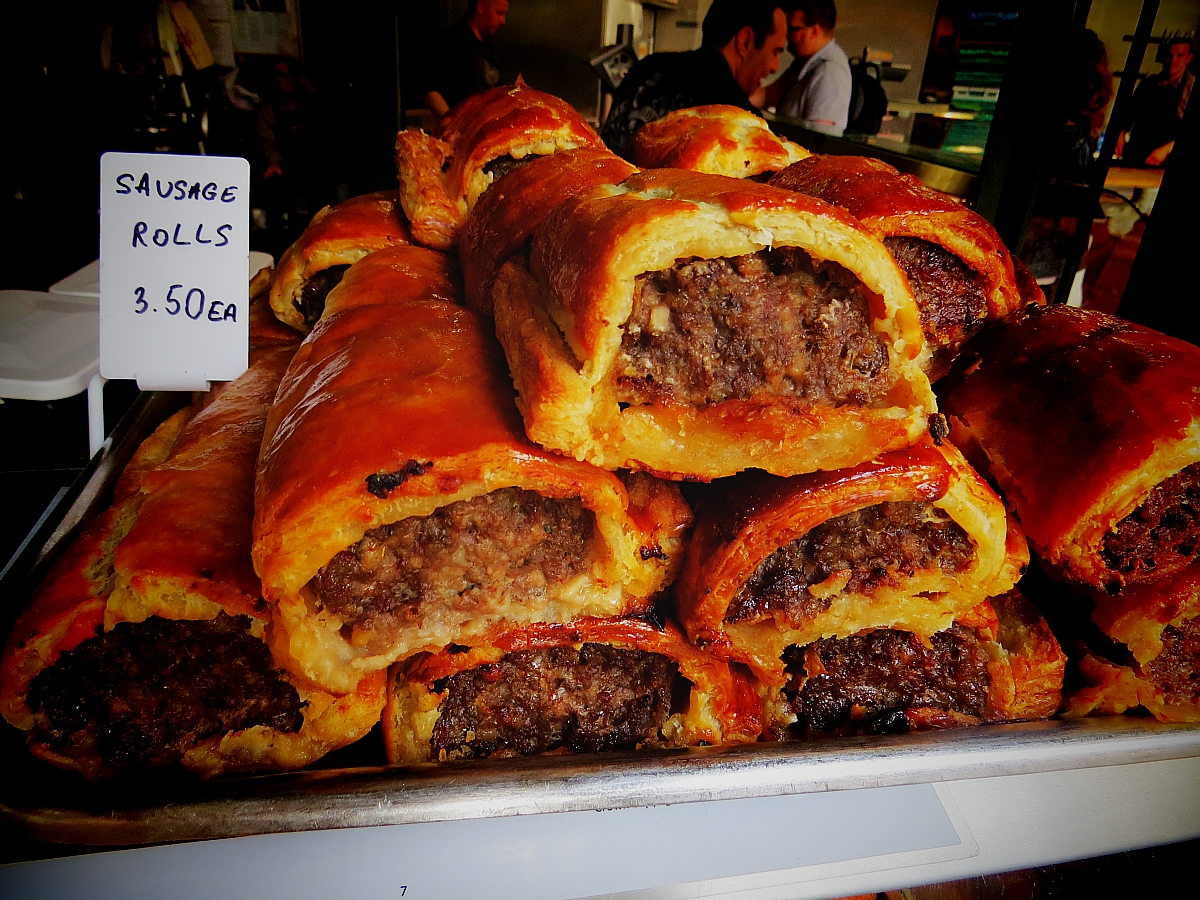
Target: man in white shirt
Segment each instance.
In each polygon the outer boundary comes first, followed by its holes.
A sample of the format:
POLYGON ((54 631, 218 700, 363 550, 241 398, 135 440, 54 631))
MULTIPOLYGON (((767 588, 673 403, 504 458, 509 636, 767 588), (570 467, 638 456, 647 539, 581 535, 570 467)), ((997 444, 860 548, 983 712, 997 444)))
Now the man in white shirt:
POLYGON ((801 122, 807 127, 840 135, 847 128, 852 89, 851 72, 846 54, 834 38, 837 10, 833 0, 802 0, 789 12, 788 27, 789 46, 796 59, 783 76, 767 88, 766 105, 774 105, 778 115, 801 122))

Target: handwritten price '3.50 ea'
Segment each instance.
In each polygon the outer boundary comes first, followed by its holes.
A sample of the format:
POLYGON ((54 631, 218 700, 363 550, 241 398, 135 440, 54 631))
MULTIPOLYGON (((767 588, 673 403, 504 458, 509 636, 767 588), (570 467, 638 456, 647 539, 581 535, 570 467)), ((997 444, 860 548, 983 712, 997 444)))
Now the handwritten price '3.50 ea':
MULTIPOLYGON (((204 317, 207 302, 207 320, 215 322, 226 321, 236 322, 237 308, 236 304, 213 300, 207 301, 203 290, 198 287, 189 288, 181 300, 176 291, 182 290, 183 284, 172 284, 168 290, 163 305, 164 311, 169 315, 175 316, 181 313, 193 320, 198 320, 204 317)), ((159 311, 157 307, 151 307, 145 296, 146 292, 144 287, 139 286, 134 289, 135 299, 135 313, 140 315, 149 311, 155 313, 159 311)))

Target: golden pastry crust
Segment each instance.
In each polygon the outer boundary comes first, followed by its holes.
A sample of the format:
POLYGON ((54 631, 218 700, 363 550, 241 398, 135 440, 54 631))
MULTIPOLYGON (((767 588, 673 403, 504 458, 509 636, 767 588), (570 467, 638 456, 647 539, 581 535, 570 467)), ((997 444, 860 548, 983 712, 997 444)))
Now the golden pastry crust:
POLYGON ((447 677, 483 665, 496 663, 509 653, 564 647, 578 648, 585 643, 596 643, 627 650, 635 650, 663 655, 677 664, 679 675, 691 682, 688 707, 671 715, 661 728, 661 746, 675 747, 757 741, 762 731, 762 703, 756 683, 742 667, 728 665, 688 643, 676 625, 670 622, 660 628, 645 620, 583 618, 567 624, 535 623, 517 628, 497 627, 471 641, 469 648, 457 644, 452 651, 419 654, 390 668, 388 674, 388 699, 383 718, 383 730, 389 763, 405 765, 431 761, 430 739, 448 692, 437 688, 447 677))
POLYGON ((730 105, 707 105, 677 110, 645 125, 637 131, 632 148, 632 160, 641 168, 676 168, 740 178, 757 176, 765 172, 776 172, 812 155, 808 150, 774 133, 763 118, 749 111, 730 105))
POLYGON ((1200 625, 1200 561, 1157 581, 1128 586, 1115 598, 1101 591, 1091 592, 1095 603, 1090 619, 1103 634, 1127 648, 1132 658, 1126 666, 1089 652, 1079 661, 1078 669, 1085 686, 1072 692, 1065 707, 1071 716, 1093 713, 1117 714, 1141 706, 1163 722, 1200 722, 1200 641, 1197 636, 1200 625))
MULTIPOLYGON (((252 352, 250 369, 206 404, 195 404, 167 420, 138 451, 118 483, 112 507, 69 549, 14 630, 4 662, 3 711, 17 727, 34 728, 37 715, 24 703, 32 679, 66 652, 121 623, 139 623, 151 618, 202 621, 224 615, 248 617, 251 635, 263 635, 266 609, 250 559, 254 467, 267 411, 294 347, 285 345, 252 352)), ((261 725, 214 735, 182 750, 181 765, 207 777, 225 772, 300 767, 366 734, 377 721, 384 702, 382 674, 359 685, 342 698, 296 683, 304 722, 294 734, 261 725)), ((60 750, 34 733, 29 749, 39 758, 94 779, 114 774, 109 764, 86 742, 60 750)))
POLYGON ((874 628, 894 628, 927 636, 950 626, 953 620, 985 599, 1012 588, 1029 558, 1021 533, 1007 521, 1001 501, 952 446, 924 442, 847 470, 816 473, 784 479, 749 472, 725 486, 701 513, 675 590, 681 620, 690 637, 729 658, 746 662, 766 685, 779 686, 785 678, 781 657, 787 646, 808 644, 825 637, 845 637, 874 628), (837 572, 808 590, 817 601, 793 621, 781 611, 727 622, 731 604, 764 561, 824 522, 882 502, 928 502, 958 524, 973 546, 968 562, 960 571, 944 570, 936 563, 906 571, 890 571, 890 577, 856 591, 848 588, 853 571, 837 572))
POLYGON ((746 181, 666 169, 639 173, 618 186, 599 186, 561 204, 535 233, 530 270, 511 260, 500 272, 494 288, 497 333, 508 357, 528 435, 543 446, 610 468, 640 468, 666 477, 708 480, 755 466, 782 475, 849 466, 915 442, 927 429, 927 416, 937 408, 922 366, 925 349, 916 306, 902 273, 880 243, 842 212, 820 201, 746 181), (886 347, 890 387, 873 403, 828 405, 796 396, 760 395, 753 399, 730 399, 700 407, 665 401, 622 407, 615 364, 633 308, 636 276, 671 268, 679 259, 737 257, 771 247, 798 247, 817 260, 839 263, 863 284, 870 307, 870 327, 886 347))
POLYGON ((309 332, 312 322, 300 307, 303 289, 309 278, 333 266, 351 265, 371 252, 398 244, 410 244, 413 238, 404 216, 399 195, 396 191, 381 191, 352 198, 334 207, 325 207, 316 214, 300 238, 285 251, 275 269, 270 294, 270 305, 279 319, 303 334, 309 332))
POLYGON ((461 305, 463 298, 461 271, 454 256, 417 246, 399 246, 370 254, 348 270, 340 283, 330 291, 326 301, 326 315, 332 315, 352 308, 377 304, 400 304, 418 300, 432 300, 461 305))
POLYGON ((113 505, 102 512, 66 547, 13 625, 0 664, 0 713, 13 726, 26 731, 34 726, 33 714, 24 700, 33 676, 56 661, 60 655, 102 630, 107 599, 114 587, 114 552, 135 522, 143 497, 143 478, 169 456, 182 431, 199 406, 192 405, 168 417, 136 450, 114 488, 113 505))
MULTIPOLYGON (((988 306, 977 321, 959 322, 960 315, 973 320, 974 314, 943 312, 933 308, 931 299, 924 310, 927 340, 931 345, 930 376, 935 379, 945 374, 963 342, 985 322, 1007 317, 1031 302, 1046 302, 1028 270, 1021 264, 1019 281, 1014 259, 989 222, 957 200, 925 187, 920 181, 879 160, 863 157, 820 155, 807 158, 774 176, 769 184, 822 199, 847 211, 880 239, 913 237, 942 247, 973 271, 988 306)), ((939 303, 947 302, 943 290, 933 292, 939 303)), ((923 293, 916 291, 919 304, 923 293)))
MULTIPOLYGON (((805 731, 804 737, 819 737, 823 733, 857 733, 874 731, 882 715, 889 731, 897 726, 893 713, 902 713, 903 730, 918 731, 1048 718, 1057 712, 1061 703, 1066 657, 1042 615, 1015 589, 956 614, 953 623, 960 638, 973 637, 986 657, 986 693, 978 707, 969 713, 953 708, 953 701, 942 705, 924 700, 922 705, 873 711, 854 705, 847 720, 822 723, 805 731)), ((798 717, 794 700, 811 678, 825 679, 818 692, 829 690, 832 698, 847 690, 848 698, 881 696, 911 690, 921 682, 910 680, 913 673, 887 672, 885 659, 873 659, 865 665, 854 657, 863 650, 848 649, 848 659, 841 659, 836 649, 829 656, 817 645, 805 646, 801 665, 791 664, 787 688, 779 692, 766 728, 782 736, 798 717), (882 663, 873 675, 882 680, 873 682, 863 677, 882 663)), ((932 699, 945 695, 942 689, 915 692, 932 699)), ((856 636, 870 640, 878 635, 874 629, 856 636)), ((817 709, 818 719, 829 715, 829 710, 817 709)))
POLYGON ((1057 713, 1061 705, 1067 657, 1043 616, 1019 591, 1015 588, 989 601, 997 615, 998 625, 995 640, 999 647, 993 650, 993 661, 988 667, 993 680, 989 695, 989 706, 994 717, 990 721, 1010 721, 1048 718, 1057 713))
MULTIPOLYGON (((955 376, 941 398, 952 424, 951 439, 982 458, 1038 553, 1072 581, 1120 592, 1128 577, 1106 563, 1105 540, 1119 522, 1141 505, 1156 485, 1200 460, 1200 348, 1101 313, 1056 306, 1032 310, 1026 317, 997 326, 970 345, 961 376, 955 376)), ((1169 574, 1163 565, 1150 574, 1150 580, 1169 574)), ((1174 569, 1188 561, 1181 555, 1174 569)))
POLYGON ((459 246, 467 305, 480 312, 493 315, 492 286, 501 267, 513 255, 527 256, 529 238, 558 204, 583 190, 597 185, 618 183, 638 171, 635 167, 606 149, 589 147, 562 152, 533 160, 515 170, 482 196, 466 223, 459 246))
POLYGON ((908 236, 920 238, 945 248, 983 276, 990 318, 1002 318, 1026 305, 1017 286, 1012 257, 993 227, 984 218, 961 203, 927 188, 912 175, 906 175, 880 160, 864 157, 815 155, 792 166, 770 179, 774 186, 814 196, 845 209, 878 237, 908 236))
MULTIPOLYGON (((439 649, 500 622, 564 621, 583 615, 620 616, 642 610, 677 571, 690 512, 675 488, 638 475, 622 477, 543 451, 525 438, 499 347, 490 335, 489 320, 469 310, 436 300, 354 305, 343 293, 336 299, 342 310, 322 320, 293 360, 268 421, 258 469, 254 560, 273 610, 272 640, 278 656, 295 674, 335 691, 347 690, 363 677, 413 653, 439 649), (349 624, 322 604, 309 583, 338 553, 352 549, 368 532, 408 518, 429 516, 444 507, 507 488, 533 491, 547 498, 577 498, 594 517, 587 571, 548 587, 539 603, 510 599, 495 585, 468 592, 464 601, 425 600, 404 616, 381 615, 349 624)), ((352 289, 370 292, 383 289, 364 280, 355 281, 352 289)), ((380 280, 394 279, 394 269, 376 267, 380 280)))
POLYGON ((529 89, 519 77, 515 85, 498 87, 467 98, 448 113, 433 136, 411 128, 397 135, 396 159, 400 182, 401 199, 417 240, 435 249, 446 250, 455 246, 468 214, 496 177, 487 167, 494 161, 509 157, 516 161, 578 148, 602 149, 604 145, 589 124, 573 107, 553 95, 529 89))

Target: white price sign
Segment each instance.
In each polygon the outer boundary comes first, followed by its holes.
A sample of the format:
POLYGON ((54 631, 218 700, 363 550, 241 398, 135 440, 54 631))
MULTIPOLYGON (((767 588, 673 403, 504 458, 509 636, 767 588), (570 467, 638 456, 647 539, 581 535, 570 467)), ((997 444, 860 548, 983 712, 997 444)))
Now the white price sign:
POLYGON ((136 378, 143 389, 204 390, 212 380, 233 380, 246 370, 248 362, 249 163, 242 158, 106 152, 101 158, 100 373, 106 378, 136 378))

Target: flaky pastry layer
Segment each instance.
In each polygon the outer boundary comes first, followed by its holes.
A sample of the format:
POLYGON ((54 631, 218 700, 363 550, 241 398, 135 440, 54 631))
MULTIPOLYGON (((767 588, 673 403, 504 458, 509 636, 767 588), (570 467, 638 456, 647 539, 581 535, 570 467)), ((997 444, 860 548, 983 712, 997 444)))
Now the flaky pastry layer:
POLYGON ((941 396, 952 425, 951 438, 990 472, 1038 553, 1074 581, 1113 592, 1121 591, 1126 579, 1106 564, 1104 539, 1124 517, 1133 512, 1159 483, 1200 460, 1200 348, 1099 312, 1057 306, 1033 311, 1020 320, 1002 324, 968 345, 969 364, 941 396))
POLYGON ((603 143, 576 109, 555 96, 531 89, 519 77, 515 85, 498 87, 467 98, 451 110, 441 122, 434 136, 409 128, 397 136, 396 153, 401 199, 417 240, 435 249, 446 250, 456 245, 468 214, 497 176, 486 167, 495 160, 510 156, 514 161, 580 148, 603 149, 603 143))
POLYGON ((641 168, 676 168, 740 178, 757 176, 765 172, 775 172, 812 155, 805 148, 774 133, 762 117, 738 107, 726 105, 707 105, 677 110, 646 124, 637 131, 632 148, 632 160, 641 168))
POLYGON ((1029 558, 1023 537, 1007 519, 1000 500, 951 445, 937 447, 927 440, 911 448, 890 453, 850 469, 782 479, 750 472, 723 486, 699 512, 697 526, 675 589, 681 619, 690 637, 728 657, 746 662, 764 683, 777 686, 784 681, 782 652, 791 645, 806 645, 824 637, 844 637, 873 628, 895 628, 926 636, 950 626, 955 616, 1014 586, 1029 558), (726 622, 730 605, 762 563, 779 550, 829 520, 885 502, 923 501, 944 512, 964 531, 973 548, 969 561, 960 571, 946 571, 936 565, 888 572, 889 577, 858 591, 848 588, 851 572, 833 573, 828 582, 812 586, 823 600, 797 621, 791 621, 780 611, 746 621, 726 622))
POLYGON ((678 567, 690 512, 675 488, 644 476, 622 477, 540 449, 525 438, 501 354, 484 316, 440 300, 355 305, 350 306, 324 319, 298 352, 282 384, 268 423, 258 469, 254 560, 274 610, 273 645, 295 674, 334 691, 346 690, 364 676, 417 652, 435 650, 482 633, 499 622, 567 621, 583 615, 614 616, 640 611, 670 581, 678 567), (347 627, 307 585, 339 552, 352 549, 369 531, 410 518, 430 516, 443 507, 509 488, 532 491, 546 498, 577 498, 595 519, 586 571, 562 583, 549 583, 536 603, 511 599, 497 586, 469 611, 440 602, 423 602, 408 615, 347 627))
POLYGON ((762 733, 762 703, 756 684, 744 669, 732 667, 691 645, 671 621, 660 628, 643 619, 618 618, 614 619, 582 618, 569 623, 535 623, 517 628, 495 627, 466 646, 416 656, 389 669, 388 698, 382 725, 390 763, 413 764, 431 760, 430 740, 446 695, 443 678, 499 660, 509 653, 563 647, 578 648, 586 642, 662 655, 677 664, 679 675, 691 683, 687 708, 672 714, 662 726, 662 746, 676 747, 754 741, 762 733))
POLYGON ((750 182, 665 168, 634 175, 619 186, 599 186, 562 203, 535 233, 529 270, 514 259, 501 270, 494 287, 496 330, 507 355, 529 436, 544 446, 608 468, 632 467, 672 478, 713 479, 753 467, 784 475, 850 466, 889 450, 912 445, 927 429, 927 416, 937 408, 922 366, 926 351, 917 308, 903 275, 881 244, 842 212, 823 202, 750 182), (616 363, 634 303, 637 276, 671 268, 677 260, 739 257, 773 247, 798 247, 816 260, 837 263, 857 277, 867 292, 872 330, 886 345, 890 388, 868 405, 832 405, 792 396, 725 400, 700 407, 665 401, 630 406, 619 402, 616 363))
POLYGON ((395 245, 412 243, 412 238, 396 191, 381 191, 355 197, 333 207, 325 207, 316 214, 300 238, 285 251, 275 269, 270 294, 271 307, 279 319, 302 333, 307 333, 311 327, 297 305, 307 279, 332 266, 351 265, 371 252, 395 245))
POLYGON ((557 153, 531 161, 510 173, 482 196, 466 223, 459 246, 467 305, 490 316, 493 310, 492 287, 499 270, 511 256, 527 256, 530 236, 558 204, 586 189, 597 185, 618 183, 638 171, 635 167, 606 149, 589 147, 557 153))

